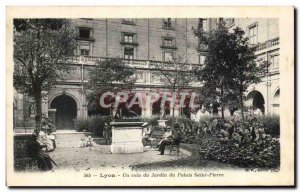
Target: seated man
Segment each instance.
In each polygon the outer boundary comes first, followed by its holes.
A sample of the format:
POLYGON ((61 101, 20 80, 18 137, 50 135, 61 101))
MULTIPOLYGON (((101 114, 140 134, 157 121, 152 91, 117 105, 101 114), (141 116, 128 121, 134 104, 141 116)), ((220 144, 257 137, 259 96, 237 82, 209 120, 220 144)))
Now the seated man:
POLYGON ((163 136, 163 137, 157 145, 156 148, 159 148, 162 142, 165 141, 171 141, 172 134, 171 127, 168 127, 167 126, 166 131, 163 136))
POLYGON ((158 155, 164 155, 165 146, 168 145, 170 145, 174 143, 174 144, 178 144, 179 143, 181 139, 181 134, 179 129, 180 127, 181 126, 177 123, 175 123, 174 126, 174 130, 175 130, 174 134, 173 134, 166 139, 163 139, 161 142, 161 143, 159 147, 160 154, 158 155))

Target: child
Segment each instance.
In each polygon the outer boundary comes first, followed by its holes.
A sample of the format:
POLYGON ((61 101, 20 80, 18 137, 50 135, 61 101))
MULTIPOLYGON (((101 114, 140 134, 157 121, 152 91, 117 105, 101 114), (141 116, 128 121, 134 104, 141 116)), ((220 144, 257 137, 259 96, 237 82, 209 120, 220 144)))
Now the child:
POLYGON ((82 148, 86 146, 86 143, 84 138, 81 138, 81 140, 78 145, 79 148, 82 148))
POLYGON ((93 147, 93 144, 91 136, 88 136, 88 140, 86 142, 86 147, 93 147))

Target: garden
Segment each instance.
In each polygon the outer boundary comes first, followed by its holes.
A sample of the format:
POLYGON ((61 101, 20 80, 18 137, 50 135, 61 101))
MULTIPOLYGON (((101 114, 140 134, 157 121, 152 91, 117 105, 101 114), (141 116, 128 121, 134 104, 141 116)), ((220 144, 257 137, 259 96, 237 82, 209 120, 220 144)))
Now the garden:
MULTIPOLYGON (((260 116, 246 115, 243 121, 241 118, 233 117, 222 118, 218 116, 209 115, 203 117, 197 122, 185 117, 168 117, 166 123, 172 126, 177 121, 181 126, 181 130, 183 137, 182 143, 192 145, 197 148, 199 159, 205 161, 216 161, 222 163, 245 168, 278 169, 280 165, 280 145, 279 141, 280 135, 280 129, 279 116, 275 115, 269 116, 260 116)), ((90 131, 96 136, 102 136, 104 125, 112 120, 108 117, 95 116, 84 120, 76 120, 75 125, 77 131, 90 131)), ((142 121, 147 122, 152 127, 153 131, 152 136, 155 137, 162 134, 164 130, 158 124, 159 116, 154 116, 150 118, 143 118, 142 121)))

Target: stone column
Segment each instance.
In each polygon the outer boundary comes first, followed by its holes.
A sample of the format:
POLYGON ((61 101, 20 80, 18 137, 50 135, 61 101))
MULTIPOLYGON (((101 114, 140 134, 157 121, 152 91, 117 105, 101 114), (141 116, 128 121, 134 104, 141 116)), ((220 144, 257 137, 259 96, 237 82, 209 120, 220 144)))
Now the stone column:
POLYGON ((48 92, 46 91, 42 91, 43 98, 42 99, 42 114, 46 115, 47 117, 48 115, 48 92))
MULTIPOLYGON (((175 107, 174 110, 174 117, 179 117, 180 112, 179 114, 179 108, 175 107)), ((170 113, 172 114, 173 110, 171 107, 170 111, 171 109, 170 113)))
POLYGON ((56 125, 55 127, 56 123, 56 120, 55 122, 56 116, 56 109, 48 109, 48 116, 52 121, 53 124, 55 128, 55 132, 56 130, 56 125))
POLYGON ((145 117, 151 117, 152 113, 152 108, 150 102, 145 102, 147 103, 143 104, 142 109, 142 116, 145 117))

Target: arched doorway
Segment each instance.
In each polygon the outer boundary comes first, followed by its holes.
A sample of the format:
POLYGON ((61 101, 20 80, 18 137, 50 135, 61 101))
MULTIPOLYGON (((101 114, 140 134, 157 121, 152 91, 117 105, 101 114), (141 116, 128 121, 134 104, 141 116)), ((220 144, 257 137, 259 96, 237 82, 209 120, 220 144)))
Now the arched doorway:
POLYGON ((275 94, 273 98, 273 113, 276 114, 280 114, 280 99, 279 101, 280 95, 280 89, 278 89, 275 94))
POLYGON ((75 100, 71 97, 67 95, 62 95, 55 97, 52 101, 49 108, 56 109, 55 118, 55 123, 56 129, 74 129, 74 119, 76 118, 77 114, 77 104, 75 100))
POLYGON ((265 111, 265 103, 263 95, 258 91, 254 90, 255 91, 252 91, 248 94, 246 102, 247 106, 249 106, 253 107, 254 110, 258 108, 258 110, 259 108, 264 115, 265 111))

